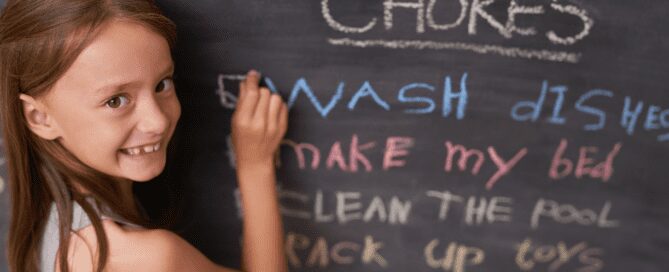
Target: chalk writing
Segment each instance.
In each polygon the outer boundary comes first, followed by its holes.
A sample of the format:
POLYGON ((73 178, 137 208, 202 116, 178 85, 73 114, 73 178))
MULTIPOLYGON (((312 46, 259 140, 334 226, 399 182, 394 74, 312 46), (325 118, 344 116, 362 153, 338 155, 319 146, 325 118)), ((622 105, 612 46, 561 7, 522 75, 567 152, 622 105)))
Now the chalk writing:
MULTIPOLYGON (((305 97, 309 103, 323 119, 327 119, 342 101, 348 100, 344 109, 352 112, 356 110, 361 100, 368 100, 375 104, 382 111, 392 111, 399 108, 404 113, 410 115, 425 115, 439 112, 444 119, 453 116, 458 120, 465 120, 471 90, 468 87, 469 74, 465 71, 460 78, 458 88, 453 87, 452 76, 445 76, 439 97, 434 96, 438 89, 436 85, 425 82, 413 82, 403 85, 396 93, 396 97, 388 97, 389 90, 379 90, 372 81, 366 80, 348 96, 346 83, 343 79, 337 84, 332 95, 325 98, 311 86, 305 77, 297 78, 288 96, 287 102, 290 108, 295 107, 301 97, 305 97)), ((539 95, 535 99, 518 101, 510 109, 510 119, 520 122, 542 122, 542 113, 547 109, 550 113, 544 120, 550 125, 565 125, 571 121, 561 114, 570 106, 565 104, 569 95, 574 95, 566 85, 552 85, 545 79, 541 84, 539 95), (553 105, 547 105, 546 100, 552 95, 555 99, 553 105)), ((656 136, 658 142, 669 141, 669 108, 646 103, 642 100, 637 100, 626 95, 621 110, 618 125, 632 137, 638 129, 648 132, 665 131, 656 136)), ((612 90, 598 89, 591 89, 577 96, 572 108, 583 115, 584 119, 593 119, 581 127, 585 131, 599 132, 612 125, 610 115, 600 106, 593 106, 593 104, 603 102, 614 103, 615 94, 612 90)), ((226 88, 224 80, 237 81, 243 79, 245 75, 226 75, 220 74, 217 79, 218 88, 216 92, 224 109, 233 109, 237 99, 235 94, 226 88)), ((272 92, 279 92, 273 81, 268 77, 263 78, 272 92)))
POLYGON ((375 169, 378 168, 388 171, 393 168, 397 168, 405 166, 406 162, 405 157, 409 155, 409 150, 415 140, 411 137, 391 136, 386 139, 385 148, 382 155, 383 159, 380 167, 374 167, 366 152, 378 147, 376 140, 362 143, 357 135, 353 134, 351 138, 347 152, 344 152, 341 141, 335 141, 329 149, 327 157, 321 155, 321 150, 313 144, 307 143, 298 143, 288 139, 282 141, 282 145, 290 147, 295 155, 300 169, 306 169, 308 163, 311 169, 318 169, 321 165, 322 158, 325 158, 324 165, 328 170, 337 169, 346 172, 355 173, 361 171, 370 172, 375 169), (311 162, 307 163, 306 154, 310 154, 311 162))
MULTIPOLYGON (((342 98, 344 92, 345 82, 341 81, 338 85, 334 94, 325 105, 322 104, 308 84, 305 78, 301 78, 296 81, 288 99, 288 105, 291 107, 295 104, 300 94, 304 94, 323 118, 327 117, 330 112, 342 98)), ((452 86, 451 77, 447 76, 444 78, 442 116, 447 118, 454 110, 456 113, 456 118, 460 120, 464 118, 467 103, 468 91, 466 82, 468 73, 464 73, 460 81, 460 91, 455 91, 452 86), (455 107, 452 105, 457 102, 455 107)), ((434 101, 429 97, 422 97, 406 98, 406 91, 416 88, 424 88, 430 90, 436 89, 432 85, 425 83, 410 83, 400 89, 397 100, 401 103, 411 103, 420 102, 429 104, 428 108, 406 110, 405 113, 416 114, 426 114, 434 111, 434 101)), ((374 102, 381 108, 387 111, 391 109, 389 104, 378 95, 378 93, 369 81, 365 81, 353 96, 349 102, 347 108, 352 111, 355 109, 359 99, 366 97, 371 97, 374 102)))
POLYGON ((535 245, 531 239, 527 238, 518 247, 516 258, 516 263, 521 270, 526 271, 537 271, 537 266, 544 264, 548 264, 547 271, 558 271, 564 265, 570 262, 577 262, 583 266, 579 267, 576 271, 583 272, 593 272, 602 270, 604 264, 602 260, 604 253, 602 248, 589 247, 586 242, 580 242, 570 247, 565 242, 561 241, 554 245, 535 245))
MULTIPOLYGON (((345 191, 325 192, 318 190, 311 194, 282 188, 278 186, 280 212, 284 217, 308 221, 318 224, 336 223, 342 226, 355 222, 362 223, 384 223, 400 227, 411 222, 414 202, 431 203, 436 209, 435 222, 443 222, 451 219, 453 215, 459 215, 464 227, 476 227, 485 224, 511 223, 513 219, 515 201, 512 197, 492 196, 467 196, 446 190, 442 191, 432 190, 425 191, 426 202, 417 197, 407 200, 397 196, 364 195, 356 191, 345 191), (461 211, 454 213, 454 208, 461 211)), ((286 256, 290 267, 320 269, 336 267, 341 268, 357 264, 383 269, 392 268, 391 261, 384 254, 395 247, 370 234, 364 234, 353 239, 335 239, 314 233, 304 234, 288 231, 285 240, 286 256)), ((584 241, 573 243, 562 241, 554 243, 536 242, 528 237, 517 244, 515 254, 509 256, 521 271, 534 271, 541 269, 548 271, 559 271, 566 266, 577 267, 575 271, 600 271, 604 265, 604 250, 590 245, 584 241)), ((615 228, 620 226, 620 221, 610 219, 612 204, 607 200, 600 209, 578 208, 574 205, 547 199, 539 198, 533 207, 518 206, 522 208, 532 209, 529 224, 530 228, 534 230, 550 223, 569 224, 592 228, 615 228)), ((430 238, 424 241, 423 254, 425 266, 436 270, 457 272, 473 271, 486 261, 486 248, 455 241, 445 241, 440 238, 430 238)), ((421 211, 422 221, 428 220, 425 211, 421 211)), ((239 203, 239 192, 235 191, 235 197, 239 203)), ((237 204, 241 220, 241 204, 237 204)))
POLYGON ((327 195, 323 192, 319 190, 312 196, 294 191, 288 190, 281 190, 279 194, 279 198, 281 202, 280 209, 283 215, 296 218, 312 220, 318 223, 322 223, 335 222, 339 224, 344 224, 356 221, 386 223, 390 225, 404 225, 408 223, 409 217, 412 207, 412 202, 409 200, 403 200, 396 196, 388 197, 372 196, 370 200, 362 201, 360 192, 344 191, 338 191, 327 195), (333 208, 326 206, 327 200, 334 200, 335 204, 333 208))
MULTIPOLYGON (((381 148, 377 141, 361 141, 357 134, 353 134, 350 141, 345 143, 348 148, 344 149, 341 141, 335 141, 326 152, 327 154, 314 144, 286 139, 282 140, 282 146, 287 148, 284 159, 294 158, 300 170, 316 170, 321 169, 342 171, 347 173, 372 172, 376 169, 387 171, 405 167, 411 156, 410 150, 416 143, 416 139, 412 137, 400 136, 390 136, 385 139, 385 148, 380 152, 375 150, 381 148), (381 162, 381 165, 375 166, 374 162, 381 162)), ((609 151, 602 154, 598 146, 582 146, 574 148, 578 150, 578 156, 574 159, 570 158, 565 155, 569 145, 569 140, 563 138, 557 146, 551 158, 547 158, 547 176, 552 180, 561 180, 571 176, 577 179, 587 178, 600 180, 604 182, 610 181, 614 173, 614 162, 624 146, 620 142, 613 144, 609 151)), ((511 158, 502 157, 496 147, 490 146, 484 151, 480 149, 466 147, 446 140, 444 144, 444 156, 443 171, 448 174, 457 171, 469 173, 474 176, 478 176, 484 166, 492 166, 494 170, 486 180, 484 187, 490 191, 505 176, 509 175, 513 170, 530 151, 527 147, 519 148, 511 158)), ((279 164, 284 164, 279 157, 279 164)))
MULTIPOLYGON (((441 222, 452 220, 453 215, 460 216, 459 220, 466 226, 479 226, 485 224, 498 224, 512 222, 515 202, 513 198, 501 196, 491 196, 461 195, 448 190, 441 191, 433 190, 425 191, 425 198, 424 202, 420 197, 414 197, 410 200, 397 196, 364 195, 360 192, 354 191, 345 191, 325 192, 318 190, 310 194, 278 187, 281 213, 287 217, 311 221, 317 223, 336 223, 342 225, 353 222, 370 223, 383 223, 400 226, 410 223, 414 202, 426 203, 435 208, 434 221, 441 222)), ((621 225, 620 220, 611 219, 612 201, 607 201, 596 209, 588 208, 578 208, 574 205, 543 198, 539 198, 532 207, 522 207, 530 209, 529 228, 538 229, 543 224, 551 222, 563 225, 572 224, 584 227, 607 228, 616 228, 621 225)), ((235 199, 239 199, 239 195, 235 195, 235 199)), ((426 216, 424 211, 420 214, 426 216)))
MULTIPOLYGON (((533 27, 520 27, 517 22, 518 16, 544 16, 548 13, 547 9, 560 16, 574 17, 581 22, 580 28, 574 29, 572 35, 559 34, 553 30, 547 30, 544 37, 552 44, 567 46, 572 45, 588 36, 595 22, 583 7, 561 3, 557 0, 545 1, 544 5, 524 6, 513 0, 508 3, 506 22, 501 21, 486 10, 497 1, 493 0, 457 0, 453 1, 427 0, 406 1, 390 0, 383 0, 383 27, 386 35, 392 35, 396 23, 413 23, 411 22, 398 22, 394 15, 396 10, 412 10, 416 11, 415 28, 415 33, 420 34, 427 32, 428 28, 432 31, 447 31, 465 24, 468 15, 467 26, 467 32, 469 36, 477 36, 479 22, 486 23, 506 39, 512 39, 515 34, 522 36, 535 36, 540 33, 533 27), (444 6, 453 2, 457 2, 457 18, 452 22, 438 23, 435 14, 450 11, 452 6, 444 6)), ((528 49, 496 45, 465 42, 444 42, 429 40, 362 39, 348 38, 328 38, 329 44, 334 45, 361 47, 382 47, 396 49, 419 49, 455 50, 468 51, 483 54, 494 54, 502 56, 561 62, 577 63, 581 57, 579 53, 538 49, 528 49)), ((329 0, 321 0, 321 13, 327 24, 335 31, 349 35, 360 35, 375 29, 379 21, 379 17, 372 17, 364 26, 353 26, 347 25, 336 18, 341 16, 333 14, 329 0)))
MULTIPOLYGON (((290 93, 287 103, 291 108, 294 106, 301 94, 306 97, 311 104, 323 118, 327 117, 343 98, 346 85, 345 81, 340 81, 335 90, 334 94, 326 101, 321 101, 309 84, 306 78, 303 77, 296 80, 290 93)), ((441 113, 443 117, 449 117, 454 112, 457 119, 460 120, 465 117, 468 95, 467 82, 468 73, 464 73, 460 79, 458 91, 453 87, 451 76, 444 77, 443 85, 441 113)), ((427 103, 429 108, 409 109, 403 111, 408 114, 427 114, 435 111, 435 103, 433 98, 426 96, 407 96, 410 90, 423 88, 432 91, 436 90, 433 85, 426 83, 419 82, 417 83, 410 83, 402 87, 398 92, 397 101, 402 104, 415 103, 427 103)), ((354 111, 361 99, 371 99, 378 107, 387 111, 391 110, 391 106, 379 93, 370 81, 364 81, 353 95, 347 104, 346 108, 350 111, 354 111)), ((236 103, 237 96, 225 87, 224 80, 240 80, 245 77, 242 75, 226 75, 220 74, 217 80, 219 88, 215 91, 220 98, 222 106, 229 109, 233 109, 236 103)), ((277 92, 273 82, 269 77, 264 77, 265 81, 277 92)))
POLYGON ((471 196, 467 198, 466 204, 462 205, 464 201, 464 197, 450 193, 449 191, 438 192, 440 191, 427 191, 426 195, 440 200, 438 217, 439 221, 446 221, 452 204, 459 204, 464 210, 464 216, 463 221, 468 225, 482 225, 484 222, 490 224, 497 222, 511 222, 512 207, 510 206, 513 202, 512 198, 505 197, 491 197, 489 200, 485 197, 481 197, 471 196))
MULTIPOLYGON (((559 184, 567 180, 595 180, 604 186, 613 180, 616 161, 623 149, 622 141, 605 144, 578 145, 563 137, 550 149, 532 150, 525 146, 503 148, 497 145, 466 146, 451 139, 435 142, 402 135, 387 135, 372 139, 357 133, 352 133, 342 139, 333 139, 329 143, 300 141, 288 138, 281 141, 281 156, 277 155, 277 165, 295 167, 300 171, 333 171, 356 177, 392 171, 403 172, 418 157, 414 153, 418 148, 441 146, 437 153, 443 162, 428 170, 447 174, 463 173, 476 177, 483 174, 480 186, 490 192, 502 182, 517 182, 512 177, 515 171, 526 166, 522 159, 544 155, 545 177, 544 184, 559 184)), ((518 200, 511 196, 465 194, 446 189, 400 194, 375 194, 362 190, 315 190, 309 193, 291 189, 277 188, 281 215, 290 220, 303 220, 315 225, 332 224, 344 227, 366 224, 383 224, 397 228, 404 228, 419 220, 445 224, 456 223, 464 230, 523 223, 531 230, 561 226, 581 228, 614 229, 622 225, 613 208, 613 201, 607 200, 599 204, 588 203, 576 205, 564 200, 532 197, 533 205, 525 205, 527 199, 518 200)), ((465 121, 472 91, 468 86, 469 74, 465 72, 459 79, 459 86, 454 88, 451 76, 443 76, 443 86, 418 81, 404 84, 394 93, 377 87, 382 85, 365 79, 352 88, 342 79, 327 92, 316 91, 304 77, 297 78, 287 94, 289 108, 306 105, 324 120, 332 116, 336 109, 354 112, 363 102, 382 113, 398 109, 404 114, 418 117, 435 113, 442 117, 465 121)), ((584 117, 586 122, 579 128, 592 134, 611 126, 611 112, 603 109, 601 103, 612 103, 617 98, 614 91, 594 88, 577 95, 566 86, 542 80, 538 95, 528 100, 515 101, 509 105, 511 121, 531 124, 543 121, 549 125, 564 126, 579 119, 573 114, 564 114, 572 109, 584 117)), ((286 238, 287 257, 291 267, 310 269, 351 266, 357 264, 391 270, 391 261, 382 254, 393 247, 368 233, 354 239, 335 240, 325 236, 309 236, 289 231, 286 238)), ((568 267, 580 271, 600 271, 604 264, 604 249, 590 246, 586 241, 546 243, 527 238, 519 243, 513 256, 509 256, 522 271, 561 271, 568 267)), ((465 272, 483 266, 486 259, 486 248, 436 237, 425 240, 423 251, 425 266, 436 270, 465 272)), ((622 101, 620 124, 624 129, 623 136, 633 136, 635 130, 656 131, 669 128, 669 110, 628 96, 622 101)), ((217 93, 224 108, 235 109, 236 97, 232 90, 226 89, 226 83, 243 79, 244 75, 219 75, 217 93)), ((513 2, 510 7, 517 14, 538 14, 542 9, 534 7, 522 7, 513 2)), ((234 149, 228 134, 226 141, 230 166, 235 168, 234 149)), ((534 29, 515 27, 511 33, 521 35, 533 33, 534 29)), ((267 76, 268 87, 274 92, 281 92, 267 76)), ((238 215, 242 216, 240 198, 236 191, 238 215)), ((425 26, 435 25, 434 19, 426 16, 425 26)), ((662 141, 667 136, 659 135, 657 140, 662 141)), ((411 6, 396 4, 395 8, 411 6)))
POLYGON ((377 240, 371 235, 366 235, 362 242, 346 241, 332 242, 328 242, 325 237, 320 236, 315 239, 311 239, 305 235, 293 232, 289 232, 286 236, 285 242, 285 246, 288 263, 293 267, 302 268, 300 267, 325 268, 330 266, 334 263, 336 265, 349 265, 358 260, 366 265, 385 268, 389 265, 387 260, 383 256, 381 252, 384 247, 384 243, 377 240), (306 258, 300 257, 306 253, 306 258))
MULTIPOLYGON (((472 175, 478 175, 480 169, 485 160, 485 157, 483 151, 475 149, 468 149, 461 145, 454 145, 449 141, 445 141, 446 153, 446 157, 444 167, 445 172, 451 172, 453 168, 454 160, 456 154, 460 154, 458 164, 460 170, 465 171, 468 167, 467 163, 470 157, 475 156, 476 161, 471 170, 472 175)), ((501 177, 509 173, 513 168, 528 152, 527 148, 522 148, 510 159, 506 161, 498 155, 498 153, 494 147, 490 146, 487 150, 487 153, 497 169, 495 173, 488 180, 485 186, 489 191, 501 177)))
POLYGON ((220 98, 220 102, 223 107, 229 109, 234 109, 236 106, 237 96, 232 94, 231 92, 226 89, 224 81, 227 80, 233 80, 240 81, 244 79, 244 75, 227 75, 219 74, 217 80, 218 88, 216 89, 216 93, 220 98))
MULTIPOLYGON (((645 120, 641 119, 645 104, 644 101, 640 100, 633 104, 633 98, 626 96, 624 100, 624 107, 622 111, 620 125, 624 128, 629 135, 633 135, 638 125, 642 123, 642 130, 651 131, 661 129, 669 129, 669 108, 663 109, 659 106, 650 104, 646 109, 645 120)), ((656 137, 659 142, 669 141, 669 133, 664 133, 656 137)))
POLYGON ((416 49, 421 50, 425 49, 438 50, 449 50, 466 51, 481 54, 493 54, 506 57, 531 59, 547 61, 573 63, 578 63, 581 57, 580 53, 563 51, 541 50, 527 49, 516 47, 503 46, 487 44, 482 44, 455 42, 443 42, 416 40, 377 40, 373 39, 359 40, 348 38, 329 38, 328 43, 333 45, 363 48, 371 48, 378 47, 392 49, 416 49))
POLYGON ((573 173, 575 177, 579 179, 586 176, 591 178, 600 179, 604 182, 608 181, 611 177, 614 171, 613 164, 614 160, 619 153, 622 147, 622 143, 616 143, 608 153, 605 160, 599 163, 595 164, 595 160, 590 155, 598 154, 598 148, 593 146, 583 146, 579 148, 579 155, 575 165, 572 160, 564 157, 565 152, 568 146, 568 142, 566 139, 562 139, 554 155, 549 172, 549 177, 553 179, 561 179, 573 173))
MULTIPOLYGON (((551 115, 545 119, 549 124, 564 125, 569 121, 561 114, 565 107, 564 102, 569 91, 568 86, 562 85, 550 85, 548 81, 542 81, 539 97, 533 100, 519 101, 511 108, 510 115, 513 120, 520 122, 537 122, 540 118, 542 111, 546 108, 551 108, 545 102, 549 94, 555 94, 555 101, 552 107, 551 115)), ((669 129, 669 108, 665 109, 656 105, 649 105, 646 109, 646 115, 643 114, 645 102, 641 100, 634 103, 632 97, 626 96, 621 110, 620 125, 626 131, 628 135, 633 135, 639 125, 644 131, 655 131, 663 129, 669 129)), ((615 96, 613 91, 601 89, 592 89, 578 96, 574 105, 575 110, 590 117, 594 117, 596 121, 583 126, 583 131, 599 131, 604 129, 608 125, 607 120, 607 112, 601 108, 589 105, 588 103, 594 101, 610 101, 615 96)), ((669 140, 669 132, 656 137, 659 142, 669 140)))
POLYGON ((481 264, 485 258, 485 253, 481 248, 471 247, 453 242, 449 243, 445 250, 443 255, 434 253, 440 242, 438 239, 434 239, 427 244, 424 249, 425 260, 428 266, 432 268, 440 268, 444 271, 464 272, 467 267, 475 266, 481 264), (443 258, 439 258, 436 256, 443 256, 443 258))
POLYGON ((541 198, 536 202, 530 220, 532 229, 536 229, 539 227, 541 219, 550 219, 554 222, 561 224, 578 224, 584 226, 595 226, 601 228, 612 228, 621 226, 619 220, 611 220, 608 218, 612 205, 610 201, 608 201, 604 204, 599 212, 591 209, 579 209, 570 204, 560 204, 555 201, 541 198))

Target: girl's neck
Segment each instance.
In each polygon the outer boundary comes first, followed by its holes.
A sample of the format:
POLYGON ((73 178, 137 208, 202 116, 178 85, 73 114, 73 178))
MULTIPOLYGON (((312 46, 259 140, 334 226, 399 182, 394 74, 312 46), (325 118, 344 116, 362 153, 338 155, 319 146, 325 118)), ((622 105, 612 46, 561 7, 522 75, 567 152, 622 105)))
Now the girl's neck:
POLYGON ((138 210, 134 196, 133 191, 133 181, 123 181, 121 184, 121 198, 125 204, 126 202, 135 214, 139 211, 138 210))
MULTIPOLYGON (((124 181, 120 181, 120 196, 119 196, 123 203, 125 203, 131 210, 132 208, 133 213, 138 214, 138 207, 137 207, 133 192, 133 181, 127 180, 124 181)), ((90 195, 90 192, 75 182, 74 185, 76 190, 81 193, 85 195, 90 195)))

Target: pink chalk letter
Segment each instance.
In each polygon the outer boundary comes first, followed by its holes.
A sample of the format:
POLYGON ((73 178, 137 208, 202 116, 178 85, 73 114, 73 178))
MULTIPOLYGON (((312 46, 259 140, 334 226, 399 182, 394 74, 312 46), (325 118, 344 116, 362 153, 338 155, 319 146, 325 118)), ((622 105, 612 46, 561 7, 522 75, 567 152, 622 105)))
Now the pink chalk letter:
POLYGON ((341 145, 340 141, 336 141, 331 148, 329 155, 326 161, 326 164, 328 169, 332 169, 336 163, 342 171, 348 172, 349 170, 342 152, 341 145))
POLYGON ((317 147, 312 144, 306 143, 297 143, 287 139, 286 139, 281 142, 284 144, 291 146, 296 154, 298 162, 299 169, 306 169, 306 163, 304 151, 305 149, 311 151, 312 157, 311 164, 311 168, 315 170, 318 168, 320 161, 320 152, 317 147))
POLYGON ((358 172, 358 162, 363 164, 367 172, 371 172, 373 168, 370 162, 367 158, 361 151, 373 148, 375 146, 375 142, 371 142, 360 145, 358 145, 358 136, 354 134, 352 138, 352 142, 351 142, 349 158, 350 166, 349 168, 351 172, 358 172))
POLYGON ((552 160, 551 165, 549 172, 549 177, 553 179, 559 179, 564 177, 570 174, 573 168, 573 162, 566 158, 562 158, 566 149, 568 145, 568 141, 563 138, 560 143, 554 155, 552 160), (562 167, 561 166, 564 167, 561 172, 559 168, 562 167))
POLYGON ((406 165, 406 160, 395 160, 395 158, 409 155, 408 147, 409 149, 414 143, 414 139, 410 137, 389 137, 386 143, 386 147, 384 155, 383 168, 385 171, 393 167, 402 167, 406 165))
POLYGON ((445 164, 444 168, 446 172, 450 172, 452 170, 453 162, 454 157, 456 153, 460 152, 461 155, 458 164, 460 171, 466 171, 467 167, 467 162, 471 156, 476 156, 476 161, 474 166, 471 171, 473 175, 477 175, 484 161, 484 155, 482 151, 475 149, 468 150, 468 149, 461 145, 453 145, 449 140, 445 144, 447 151, 447 155, 445 164))
POLYGON ((499 156, 494 147, 488 147, 488 152, 491 159, 495 164, 498 168, 497 172, 490 178, 486 184, 486 189, 490 190, 499 179, 503 176, 510 172, 513 167, 527 154, 528 150, 527 148, 523 148, 514 155, 512 159, 506 162, 499 156))

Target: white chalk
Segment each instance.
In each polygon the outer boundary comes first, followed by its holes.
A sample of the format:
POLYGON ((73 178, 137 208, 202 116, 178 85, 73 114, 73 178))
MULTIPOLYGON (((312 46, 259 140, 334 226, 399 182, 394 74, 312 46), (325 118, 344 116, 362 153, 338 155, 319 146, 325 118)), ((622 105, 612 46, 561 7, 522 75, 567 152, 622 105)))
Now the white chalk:
POLYGON ((393 49, 412 49, 453 50, 468 51, 480 54, 493 54, 507 57, 533 59, 547 61, 573 63, 578 63, 582 54, 572 52, 560 51, 525 49, 517 47, 507 47, 494 45, 478 44, 459 42, 445 42, 414 40, 358 40, 347 38, 343 38, 337 39, 329 37, 328 41, 331 45, 357 47, 362 48, 379 47, 393 49))

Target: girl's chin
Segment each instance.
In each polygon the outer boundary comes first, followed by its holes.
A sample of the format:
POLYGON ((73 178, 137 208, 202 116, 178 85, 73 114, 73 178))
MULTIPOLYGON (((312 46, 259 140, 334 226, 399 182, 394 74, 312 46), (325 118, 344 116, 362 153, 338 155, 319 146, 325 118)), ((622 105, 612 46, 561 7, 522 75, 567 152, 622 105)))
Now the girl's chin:
POLYGON ((129 171, 126 175, 129 179, 138 182, 144 182, 149 181, 161 174, 163 170, 165 165, 163 160, 163 163, 160 163, 157 165, 152 166, 141 169, 137 169, 134 171, 129 171))
POLYGON ((165 166, 166 159, 164 152, 157 152, 154 154, 141 155, 136 157, 124 154, 121 155, 120 166, 121 172, 119 176, 137 182, 144 182, 149 181, 161 174, 165 166))
POLYGON ((127 179, 134 182, 148 182, 158 176, 161 172, 156 172, 158 173, 129 173, 122 176, 122 178, 127 179))
POLYGON ((151 181, 154 178, 158 176, 159 175, 153 175, 149 177, 142 177, 134 178, 130 178, 130 180, 134 182, 138 182, 142 183, 151 181))

